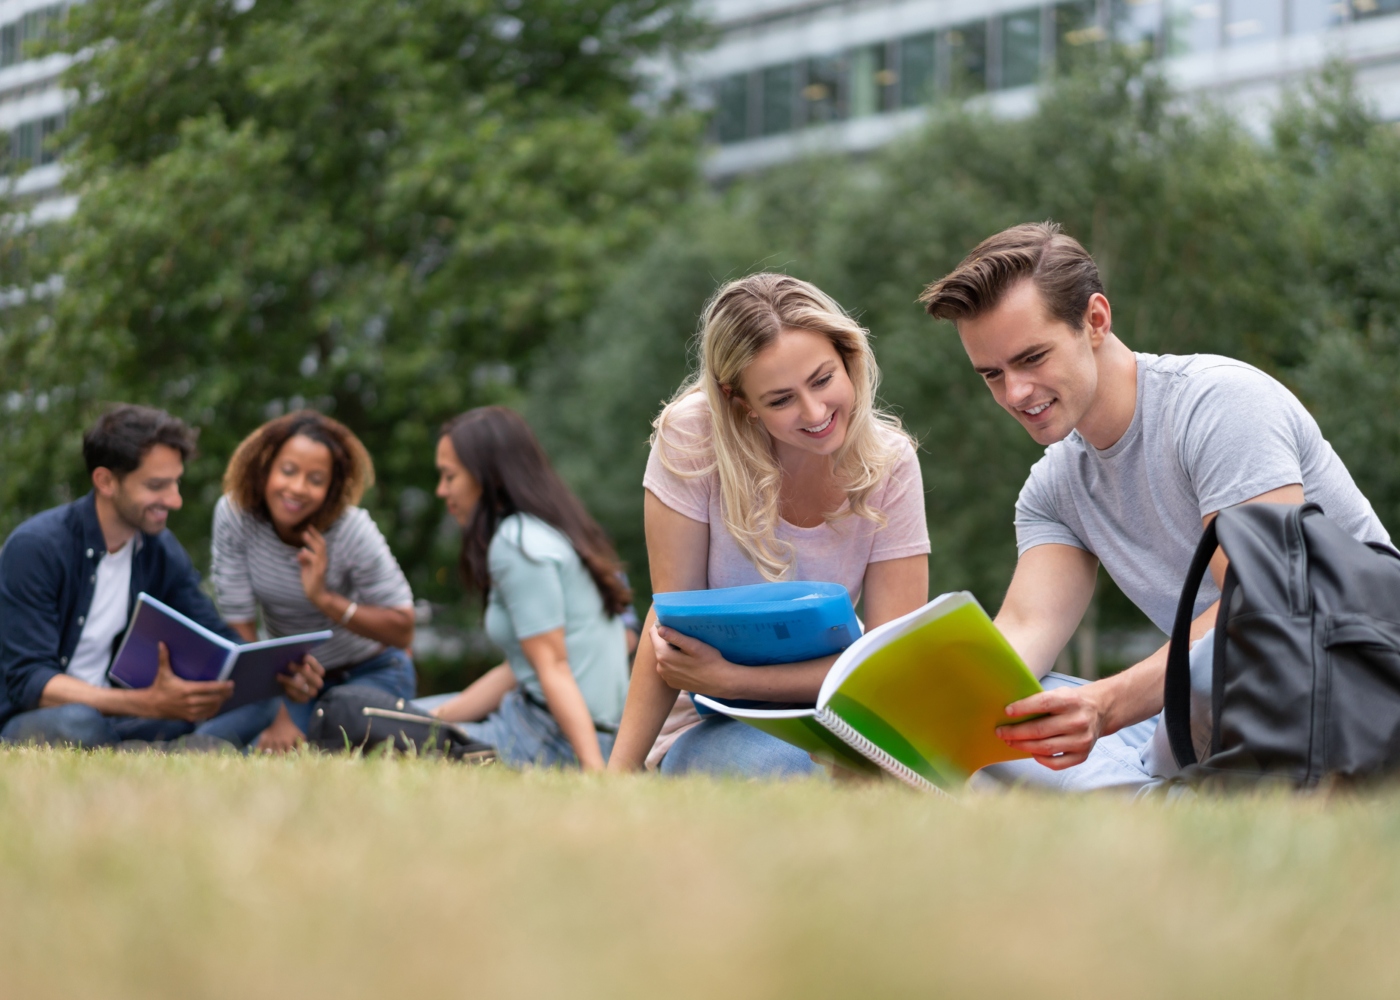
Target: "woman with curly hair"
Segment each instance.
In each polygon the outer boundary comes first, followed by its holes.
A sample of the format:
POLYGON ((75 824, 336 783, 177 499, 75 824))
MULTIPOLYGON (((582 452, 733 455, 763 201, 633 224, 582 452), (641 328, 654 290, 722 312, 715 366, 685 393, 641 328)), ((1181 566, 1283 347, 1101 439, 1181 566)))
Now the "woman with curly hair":
MULTIPOLYGON (((225 619, 249 642, 257 638, 257 612, 268 634, 274 637, 330 628, 334 635, 314 652, 324 670, 324 690, 348 682, 374 686, 397 697, 412 698, 417 678, 409 653, 414 633, 413 595, 403 572, 369 513, 356 505, 375 478, 371 458, 357 437, 342 424, 313 410, 299 410, 268 422, 249 435, 233 454, 223 478, 224 493, 214 513, 212 573, 218 606, 225 619)), ((312 690, 304 703, 286 699, 275 721, 259 738, 258 749, 281 752, 302 742, 317 701, 312 690)))
MULTIPOLYGON (((831 298, 807 282, 783 274, 763 273, 730 282, 718 290, 703 312, 697 369, 657 417, 645 478, 644 519, 654 593, 730 587, 786 579, 840 582, 863 607, 865 626, 875 627, 917 609, 927 601, 929 546, 919 465, 910 436, 876 402, 878 371, 866 331, 831 298)), ((807 773, 816 767, 805 753, 773 737, 721 715, 698 720, 681 690, 730 699, 812 703, 835 657, 756 669, 730 663, 714 648, 656 624, 653 613, 643 628, 611 769, 622 771, 660 762, 662 773, 694 771, 774 776, 807 773)))

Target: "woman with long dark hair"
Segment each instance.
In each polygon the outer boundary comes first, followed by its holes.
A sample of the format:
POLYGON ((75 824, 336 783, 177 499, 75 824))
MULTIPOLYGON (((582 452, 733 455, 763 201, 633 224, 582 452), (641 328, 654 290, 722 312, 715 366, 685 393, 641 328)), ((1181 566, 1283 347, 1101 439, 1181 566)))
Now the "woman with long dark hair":
POLYGON ((577 765, 588 771, 603 769, 628 690, 628 657, 623 614, 631 598, 610 540, 554 470, 526 421, 508 408, 493 406, 471 410, 444 424, 437 446, 438 494, 463 529, 460 565, 464 582, 483 596, 487 633, 508 659, 457 695, 431 709, 435 716, 465 724, 472 736, 495 747, 500 758, 510 764, 577 765))

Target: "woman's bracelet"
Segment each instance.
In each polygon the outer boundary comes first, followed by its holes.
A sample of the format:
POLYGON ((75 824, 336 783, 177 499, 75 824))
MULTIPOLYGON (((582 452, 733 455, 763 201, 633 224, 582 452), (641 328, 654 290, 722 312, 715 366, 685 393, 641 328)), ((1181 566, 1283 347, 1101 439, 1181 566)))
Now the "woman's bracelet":
POLYGON ((359 607, 357 602, 351 601, 347 607, 340 620, 340 625, 347 625, 356 613, 359 607))

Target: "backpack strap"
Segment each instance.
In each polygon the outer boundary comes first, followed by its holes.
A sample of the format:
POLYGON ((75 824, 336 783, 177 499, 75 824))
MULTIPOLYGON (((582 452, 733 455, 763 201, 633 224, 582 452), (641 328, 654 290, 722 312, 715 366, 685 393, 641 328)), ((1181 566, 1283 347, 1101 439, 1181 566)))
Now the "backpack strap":
MULTIPOLYGON (((1309 502, 1288 509, 1281 522, 1273 511, 1283 510, 1283 505, 1242 505, 1221 511, 1204 530, 1184 582, 1170 641, 1163 695, 1164 719, 1172 752, 1178 766, 1184 768, 1197 762, 1190 726, 1191 682, 1189 656, 1191 642, 1190 631, 1196 598, 1212 558, 1219 546, 1218 526, 1222 517, 1233 518, 1226 535, 1231 535, 1240 526, 1238 519, 1270 518, 1281 532, 1280 542, 1287 561, 1290 613, 1305 616, 1311 611, 1312 598, 1308 583, 1308 561, 1302 526, 1304 518, 1324 512, 1316 503, 1309 502)), ((1217 646, 1216 657, 1222 654, 1217 646)))
POLYGON ((1217 515, 1205 529, 1186 575, 1170 640, 1163 693, 1164 720, 1171 749, 1178 766, 1184 768, 1197 762, 1190 725, 1191 682, 1189 656, 1191 642, 1190 631, 1198 591, 1218 546, 1217 515))

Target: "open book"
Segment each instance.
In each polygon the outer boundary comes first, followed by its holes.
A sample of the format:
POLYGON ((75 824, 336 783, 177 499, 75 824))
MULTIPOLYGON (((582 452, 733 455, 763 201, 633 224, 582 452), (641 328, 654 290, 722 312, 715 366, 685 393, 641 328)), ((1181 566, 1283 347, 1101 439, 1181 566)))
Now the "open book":
POLYGON ((730 706, 700 694, 692 696, 697 703, 744 722, 814 754, 819 759, 858 771, 884 771, 921 790, 945 790, 957 787, 974 771, 986 765, 1027 756, 1011 749, 994 734, 996 726, 1019 720, 1005 715, 1005 706, 1043 689, 970 592, 957 592, 940 596, 922 608, 868 632, 842 653, 826 676, 814 708, 768 709, 730 706))
POLYGON ((213 632, 144 592, 139 593, 132 621, 107 673, 110 680, 118 686, 136 689, 148 687, 154 682, 158 667, 158 643, 166 643, 173 673, 189 681, 234 681, 234 692, 220 707, 219 714, 282 694, 276 675, 333 635, 327 630, 248 643, 237 643, 213 632))

